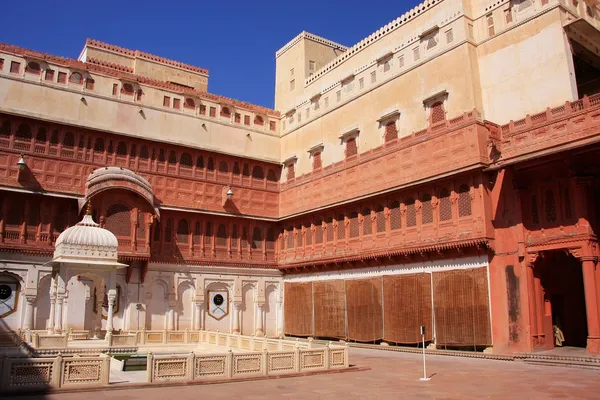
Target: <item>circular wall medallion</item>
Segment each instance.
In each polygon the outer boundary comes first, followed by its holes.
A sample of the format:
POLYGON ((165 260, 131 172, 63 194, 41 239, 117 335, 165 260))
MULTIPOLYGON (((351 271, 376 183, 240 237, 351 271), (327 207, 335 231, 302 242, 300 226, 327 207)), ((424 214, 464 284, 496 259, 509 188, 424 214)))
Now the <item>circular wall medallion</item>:
POLYGON ((10 298, 12 294, 12 290, 10 286, 5 284, 0 284, 0 300, 6 300, 10 298))
POLYGON ((222 305, 224 303, 224 299, 222 295, 220 294, 216 294, 213 299, 214 304, 218 306, 222 305))

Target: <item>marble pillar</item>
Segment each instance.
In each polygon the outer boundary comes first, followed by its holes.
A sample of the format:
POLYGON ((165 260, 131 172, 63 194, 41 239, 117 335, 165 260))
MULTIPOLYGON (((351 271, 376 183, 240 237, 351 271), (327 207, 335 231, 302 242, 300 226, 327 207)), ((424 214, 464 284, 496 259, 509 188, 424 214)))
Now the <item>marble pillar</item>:
POLYGON ((237 302, 233 302, 233 310, 232 321, 233 319, 232 333, 236 334, 240 334, 241 331, 240 326, 240 319, 241 303, 237 302))
POLYGON ((25 314, 24 318, 23 327, 24 330, 30 330, 34 329, 34 319, 33 304, 35 301, 35 296, 25 296, 26 302, 25 314))
POLYGON ((256 329, 255 336, 259 337, 263 337, 264 335, 263 317, 264 309, 264 304, 260 303, 256 303, 256 329))
POLYGON ((57 294, 56 299, 55 313, 54 324, 54 333, 57 334, 61 334, 62 332, 62 327, 63 307, 64 295, 60 294, 57 294))

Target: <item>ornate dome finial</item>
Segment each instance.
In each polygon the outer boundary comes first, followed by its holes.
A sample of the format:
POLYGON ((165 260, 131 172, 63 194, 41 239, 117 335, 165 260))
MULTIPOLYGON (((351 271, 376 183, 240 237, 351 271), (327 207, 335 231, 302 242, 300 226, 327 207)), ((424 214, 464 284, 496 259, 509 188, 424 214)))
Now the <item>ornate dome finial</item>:
POLYGON ((91 217, 92 213, 92 204, 90 199, 87 203, 86 208, 86 215, 90 215, 91 217))

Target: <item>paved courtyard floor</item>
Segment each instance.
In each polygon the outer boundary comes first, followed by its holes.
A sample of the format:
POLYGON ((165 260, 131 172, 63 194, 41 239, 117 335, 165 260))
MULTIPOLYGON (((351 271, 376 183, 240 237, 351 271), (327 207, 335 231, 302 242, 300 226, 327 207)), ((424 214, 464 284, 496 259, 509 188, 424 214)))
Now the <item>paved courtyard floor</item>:
POLYGON ((21 397, 20 399, 73 400, 77 399, 96 400, 175 399, 179 400, 205 398, 213 400, 224 399, 248 400, 259 399, 327 399, 343 400, 354 399, 505 399, 600 399, 600 371, 583 369, 529 365, 523 363, 441 356, 428 356, 428 373, 432 380, 422 383, 418 378, 422 376, 422 360, 419 355, 387 351, 359 349, 350 349, 351 364, 372 369, 364 371, 221 384, 117 390, 21 397))

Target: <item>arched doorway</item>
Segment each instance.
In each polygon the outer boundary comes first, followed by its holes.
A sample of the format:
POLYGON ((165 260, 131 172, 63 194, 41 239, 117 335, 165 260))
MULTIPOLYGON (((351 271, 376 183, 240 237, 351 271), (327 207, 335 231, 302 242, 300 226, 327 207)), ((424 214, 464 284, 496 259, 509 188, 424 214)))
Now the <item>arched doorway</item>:
POLYGON ((551 348, 555 346, 563 346, 586 347, 588 334, 583 276, 582 266, 579 260, 563 251, 551 251, 545 253, 535 262, 534 275, 541 288, 537 289, 535 295, 538 330, 543 331, 547 339, 544 348, 551 348))

